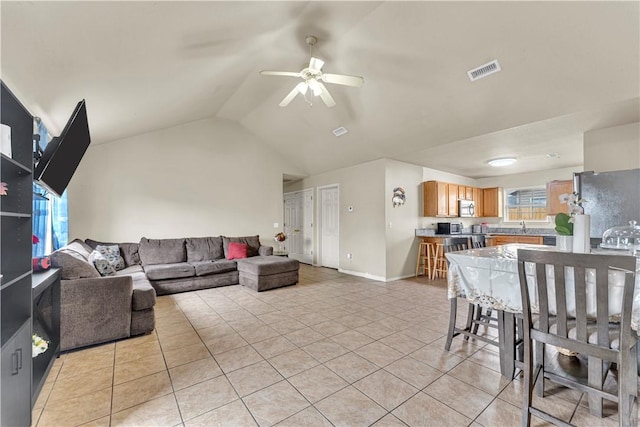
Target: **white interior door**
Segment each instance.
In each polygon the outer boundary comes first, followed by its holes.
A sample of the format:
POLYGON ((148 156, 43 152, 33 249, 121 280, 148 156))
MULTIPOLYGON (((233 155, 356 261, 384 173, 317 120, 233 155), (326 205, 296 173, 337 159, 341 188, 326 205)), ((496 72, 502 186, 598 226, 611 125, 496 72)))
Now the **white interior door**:
POLYGON ((284 194, 284 230, 287 237, 285 245, 290 257, 311 265, 313 253, 313 189, 284 194))
POLYGON ((320 265, 332 268, 339 268, 339 188, 337 186, 319 188, 318 196, 319 200, 320 219, 319 224, 320 246, 319 250, 320 254, 320 265))

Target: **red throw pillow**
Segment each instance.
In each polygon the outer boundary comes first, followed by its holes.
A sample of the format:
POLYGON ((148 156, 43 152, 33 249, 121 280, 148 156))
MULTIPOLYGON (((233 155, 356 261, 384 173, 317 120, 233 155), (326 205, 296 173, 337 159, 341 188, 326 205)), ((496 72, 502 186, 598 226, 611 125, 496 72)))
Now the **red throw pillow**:
POLYGON ((247 258, 248 246, 247 244, 240 243, 234 242, 230 242, 228 248, 227 260, 240 259, 247 258))

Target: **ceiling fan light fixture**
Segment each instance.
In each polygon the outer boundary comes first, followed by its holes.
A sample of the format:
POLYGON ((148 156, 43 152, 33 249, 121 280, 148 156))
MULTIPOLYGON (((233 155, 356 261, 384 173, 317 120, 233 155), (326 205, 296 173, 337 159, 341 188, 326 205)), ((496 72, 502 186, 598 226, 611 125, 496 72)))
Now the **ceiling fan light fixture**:
POLYGON ((487 162, 490 166, 495 167, 502 167, 509 166, 515 163, 518 160, 514 157, 505 157, 503 158, 498 158, 490 160, 487 162))
POLYGON ((315 96, 319 96, 321 92, 321 89, 317 81, 318 80, 312 79, 308 81, 307 82, 308 86, 310 87, 313 92, 314 97, 315 96))
POLYGON ((306 82, 300 82, 296 87, 299 92, 303 95, 306 94, 306 93, 308 89, 308 84, 307 86, 306 82))

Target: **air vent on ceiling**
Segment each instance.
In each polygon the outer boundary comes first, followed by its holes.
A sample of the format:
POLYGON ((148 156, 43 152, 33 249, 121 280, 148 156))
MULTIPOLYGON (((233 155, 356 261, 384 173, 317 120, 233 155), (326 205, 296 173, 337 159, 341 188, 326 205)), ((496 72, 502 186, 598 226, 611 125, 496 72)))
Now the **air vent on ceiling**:
POLYGON ((496 59, 490 62, 482 65, 474 69, 468 71, 467 73, 471 81, 474 81, 495 73, 501 71, 500 65, 496 59))
POLYGON ((348 131, 344 126, 343 128, 342 126, 333 130, 332 133, 337 137, 341 136, 349 132, 348 131))

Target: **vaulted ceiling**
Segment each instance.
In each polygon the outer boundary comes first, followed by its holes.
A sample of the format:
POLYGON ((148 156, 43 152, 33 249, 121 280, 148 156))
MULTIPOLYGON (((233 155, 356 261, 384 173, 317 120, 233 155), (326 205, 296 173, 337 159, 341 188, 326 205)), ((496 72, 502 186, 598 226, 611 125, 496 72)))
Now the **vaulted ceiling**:
POLYGON ((235 1, 169 2, 2 2, 1 6, 1 76, 31 110, 55 132, 61 130, 78 99, 86 98, 94 144, 99 144, 208 117, 235 120, 305 172, 314 174, 385 157, 473 177, 479 177, 582 165, 582 135, 585 131, 639 121, 640 89, 640 2, 251 2, 235 1), (326 84, 338 105, 328 109, 317 98, 310 107, 300 95, 285 109, 277 105, 298 81, 294 78, 260 76, 260 69, 299 71, 309 59, 306 35, 319 38, 313 54, 325 61, 324 72, 365 76, 365 84, 360 89, 326 84), (465 72, 494 59, 499 61, 502 71, 472 83, 465 72), (514 166, 497 170, 486 165, 487 159, 515 155, 519 160, 514 166), (350 133, 337 138, 330 132, 343 125, 350 133))

